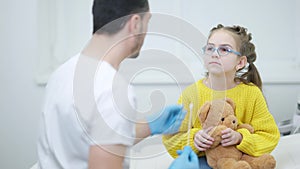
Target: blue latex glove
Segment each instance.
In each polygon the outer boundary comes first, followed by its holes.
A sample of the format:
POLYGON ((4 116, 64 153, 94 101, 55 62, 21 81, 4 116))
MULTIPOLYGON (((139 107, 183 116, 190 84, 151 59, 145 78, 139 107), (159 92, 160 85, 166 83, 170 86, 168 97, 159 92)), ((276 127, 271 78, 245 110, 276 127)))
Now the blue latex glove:
POLYGON ((179 157, 174 160, 169 168, 170 169, 200 169, 199 164, 198 157, 193 151, 190 146, 185 146, 183 151, 180 150, 176 152, 180 155, 179 157))
POLYGON ((186 112, 187 111, 183 110, 183 106, 179 105, 172 105, 166 107, 160 112, 147 117, 147 122, 148 122, 151 133, 151 135, 158 134, 173 134, 177 132, 178 132, 179 128, 181 125, 181 123, 184 118, 186 114, 186 112))

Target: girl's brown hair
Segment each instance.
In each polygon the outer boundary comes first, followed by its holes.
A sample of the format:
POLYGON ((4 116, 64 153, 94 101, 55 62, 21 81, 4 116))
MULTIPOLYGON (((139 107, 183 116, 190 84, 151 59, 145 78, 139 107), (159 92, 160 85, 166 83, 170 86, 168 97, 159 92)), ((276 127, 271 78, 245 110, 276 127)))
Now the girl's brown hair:
POLYGON ((218 24, 217 26, 211 29, 209 37, 217 30, 224 30, 228 31, 233 34, 234 39, 236 40, 237 46, 238 51, 241 53, 241 56, 246 56, 247 58, 248 65, 245 69, 243 68, 239 69, 235 78, 235 81, 239 81, 249 85, 251 83, 255 84, 258 87, 262 90, 262 81, 258 71, 254 63, 256 60, 257 56, 255 50, 255 45, 251 42, 252 38, 252 37, 251 33, 248 33, 246 28, 239 26, 225 26, 225 28, 222 24, 218 24))

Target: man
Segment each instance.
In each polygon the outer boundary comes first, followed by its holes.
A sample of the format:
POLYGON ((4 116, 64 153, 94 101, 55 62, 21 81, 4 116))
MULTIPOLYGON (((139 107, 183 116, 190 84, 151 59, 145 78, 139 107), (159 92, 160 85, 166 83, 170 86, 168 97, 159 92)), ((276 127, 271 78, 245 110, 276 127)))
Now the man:
MULTIPOLYGON (((55 169, 60 168, 69 169, 82 169, 86 168, 95 169, 121 169, 127 147, 136 143, 144 138, 154 134, 170 134, 177 131, 185 115, 185 111, 182 110, 182 106, 175 105, 166 107, 160 112, 137 122, 133 120, 133 110, 130 105, 134 105, 134 98, 133 93, 123 79, 115 81, 115 77, 119 76, 118 72, 119 66, 124 59, 137 57, 142 46, 147 29, 149 20, 151 16, 147 0, 94 0, 93 7, 93 35, 90 41, 80 54, 76 55, 61 66, 55 71, 49 80, 46 89, 46 94, 44 110, 41 121, 40 134, 38 144, 39 168, 46 169, 55 169), (118 99, 125 90, 126 99, 118 99)), ((179 168, 195 163, 195 159, 190 157, 196 155, 187 147, 177 161, 172 165, 172 169, 179 168)))

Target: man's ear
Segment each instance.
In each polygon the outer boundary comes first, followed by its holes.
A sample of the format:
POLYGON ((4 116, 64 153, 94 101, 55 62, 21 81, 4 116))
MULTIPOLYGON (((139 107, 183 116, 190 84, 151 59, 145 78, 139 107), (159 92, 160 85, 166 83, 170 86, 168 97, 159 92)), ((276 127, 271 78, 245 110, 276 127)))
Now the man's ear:
POLYGON ((238 62, 236 66, 236 71, 237 71, 245 67, 247 63, 247 57, 245 56, 241 56, 240 58, 239 56, 238 62))
POLYGON ((137 14, 133 14, 130 18, 128 22, 129 24, 129 32, 132 34, 136 34, 140 33, 140 32, 142 25, 142 20, 141 16, 137 14))

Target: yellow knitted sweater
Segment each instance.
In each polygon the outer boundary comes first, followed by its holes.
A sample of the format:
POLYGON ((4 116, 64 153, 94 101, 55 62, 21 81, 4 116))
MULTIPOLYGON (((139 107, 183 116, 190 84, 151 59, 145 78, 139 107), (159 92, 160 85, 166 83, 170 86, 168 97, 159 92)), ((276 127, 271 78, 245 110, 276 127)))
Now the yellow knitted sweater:
POLYGON ((227 97, 233 100, 236 105, 235 113, 238 119, 239 124, 242 123, 246 123, 252 125, 255 130, 253 135, 246 129, 240 129, 237 131, 242 134, 243 138, 242 142, 236 146, 240 151, 253 156, 259 156, 265 153, 270 153, 277 145, 280 137, 280 133, 273 117, 269 111, 263 95, 259 88, 254 85, 247 85, 242 83, 231 89, 224 91, 214 91, 203 84, 203 79, 185 88, 178 101, 179 104, 183 104, 185 109, 188 112, 180 127, 179 132, 173 135, 163 135, 163 143, 172 157, 177 157, 176 150, 182 150, 187 144, 188 134, 189 108, 189 104, 193 103, 192 118, 192 123, 190 131, 189 144, 199 157, 205 155, 204 152, 200 152, 195 148, 193 139, 195 134, 202 129, 200 122, 199 122, 197 113, 200 107, 206 102, 215 99, 227 97))

